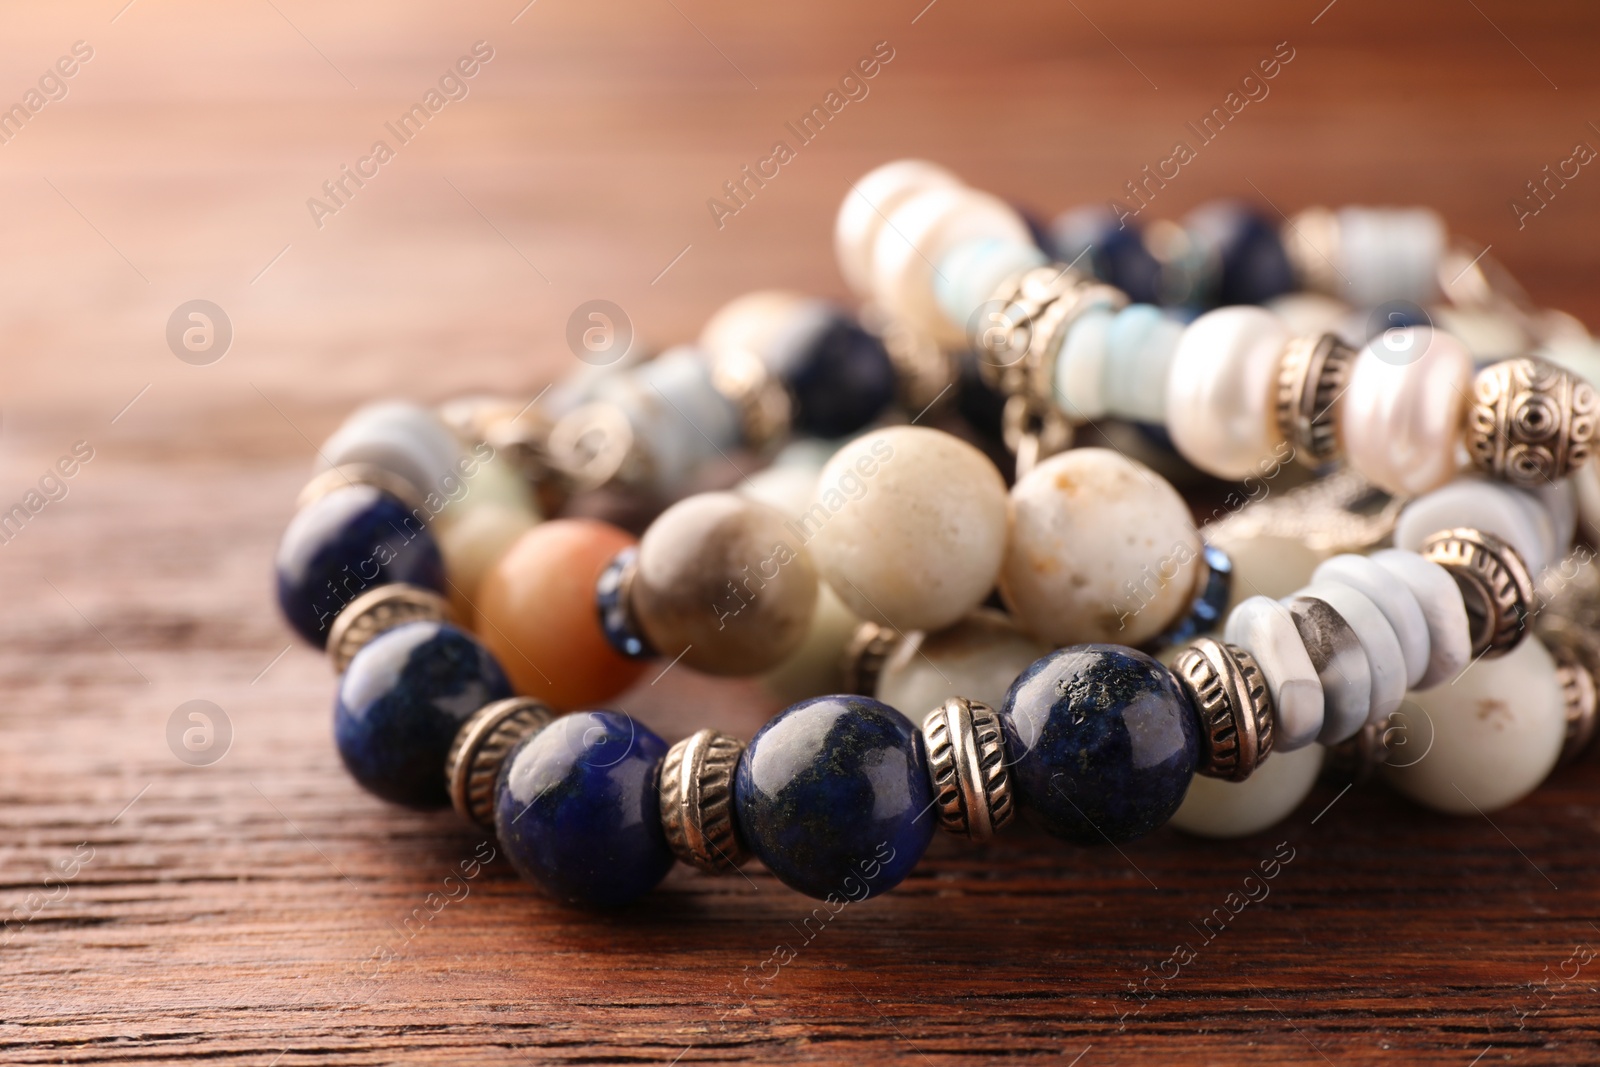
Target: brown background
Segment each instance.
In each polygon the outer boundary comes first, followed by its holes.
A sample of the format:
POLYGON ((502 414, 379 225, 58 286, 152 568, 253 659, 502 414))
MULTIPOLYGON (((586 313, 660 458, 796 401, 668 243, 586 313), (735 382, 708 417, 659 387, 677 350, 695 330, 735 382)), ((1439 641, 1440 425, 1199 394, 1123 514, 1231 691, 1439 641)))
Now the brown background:
MULTIPOLYGON (((268 561, 312 448, 360 400, 393 393, 433 402, 470 388, 532 392, 573 365, 561 331, 580 300, 615 299, 652 344, 687 338, 721 301, 759 284, 840 294, 827 233, 847 181, 886 159, 920 154, 1047 214, 1113 195, 1283 40, 1296 52, 1270 89, 1164 191, 1152 212, 1174 215, 1211 196, 1257 190, 1286 212, 1319 202, 1428 203, 1517 272, 1537 298, 1600 324, 1596 279, 1600 176, 1585 171, 1519 233, 1507 201, 1581 140, 1600 146, 1600 13, 1591 5, 1472 0, 1201 5, 1167 2, 764 4, 695 0, 485 2, 324 5, 298 0, 7 5, 0 21, 0 99, 12 101, 80 38, 96 54, 0 155, 0 506, 10 507, 74 441, 90 441, 95 459, 0 555, 0 908, 20 907, 80 841, 95 851, 66 892, 0 946, 0 1061, 21 1063, 206 1059, 239 1063, 707 1061, 968 1063, 1008 1054, 1064 1063, 1573 1063, 1600 1060, 1598 961, 1563 986, 1562 962, 1600 942, 1595 765, 1570 769, 1494 823, 1430 816, 1375 787, 1342 797, 1325 788, 1276 832, 1216 845, 1161 832, 1127 853, 1075 850, 1028 831, 976 852, 946 840, 895 894, 843 912, 771 982, 741 985, 802 922, 810 904, 757 869, 717 882, 680 871, 631 914, 597 919, 550 906, 495 863, 408 944, 395 928, 476 845, 450 818, 399 813, 360 793, 341 771, 328 734, 331 679, 321 658, 290 642, 269 601, 268 561), (478 39, 496 52, 471 87, 319 231, 304 203, 478 39), (881 39, 896 57, 828 129, 719 232, 704 204, 881 39), (1295 852, 1266 902, 1251 907, 1143 1012, 1129 992, 1282 840, 1295 852), (222 362, 195 368, 172 357, 162 333, 173 307, 198 296, 226 307, 237 337, 222 362), (223 706, 236 736, 221 763, 191 769, 168 752, 164 726, 177 705, 199 697, 223 706), (380 945, 400 956, 374 978, 363 963, 380 945)), ((707 724, 749 735, 771 711, 751 694, 677 672, 623 702, 670 739, 707 724)))

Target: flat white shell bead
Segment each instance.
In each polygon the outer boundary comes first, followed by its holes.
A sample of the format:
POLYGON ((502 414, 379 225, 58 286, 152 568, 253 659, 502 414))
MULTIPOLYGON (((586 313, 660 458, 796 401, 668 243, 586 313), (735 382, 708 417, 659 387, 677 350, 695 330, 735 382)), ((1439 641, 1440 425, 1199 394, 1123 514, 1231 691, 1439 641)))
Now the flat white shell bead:
POLYGON ((822 576, 854 614, 904 631, 941 629, 956 622, 983 601, 993 589, 1006 548, 1008 521, 1006 488, 997 467, 975 447, 947 433, 917 426, 899 426, 871 432, 841 447, 823 468, 812 507, 787 527, 810 548, 822 576))
POLYGON ((912 633, 897 645, 882 667, 874 696, 918 722, 953 696, 964 697, 999 709, 1011 684, 1029 666, 1051 650, 1024 633, 1003 613, 981 608, 949 628, 932 634, 912 633))
POLYGON ((1537 494, 1488 479, 1467 476, 1409 502, 1401 512, 1395 528, 1395 546, 1416 551, 1434 533, 1463 526, 1493 534, 1508 543, 1520 556, 1534 578, 1552 561, 1557 550, 1554 520, 1537 494))
POLYGON ((1334 609, 1345 621, 1354 633, 1366 658, 1368 669, 1367 713, 1365 719, 1332 732, 1325 724, 1324 739, 1329 743, 1336 743, 1354 734, 1364 722, 1380 722, 1401 706, 1406 694, 1407 664, 1398 638, 1379 607, 1369 598, 1353 587, 1338 582, 1314 583, 1297 594, 1319 599, 1334 609))
POLYGON ((1211 838, 1234 838, 1249 835, 1271 827, 1290 815, 1304 800, 1314 786, 1323 763, 1326 750, 1320 745, 1310 745, 1290 752, 1274 751, 1246 780, 1237 782, 1200 775, 1194 777, 1182 804, 1170 820, 1170 825, 1184 833, 1211 838))
POLYGON ((1227 307, 1202 315, 1185 329, 1173 354, 1166 387, 1167 428, 1177 450, 1195 466, 1220 478, 1238 479, 1258 472, 1260 462, 1271 458, 1281 438, 1274 413, 1278 361, 1290 335, 1277 317, 1259 307, 1227 307))
POLYGON ((1290 613, 1280 602, 1257 595, 1244 601, 1230 613, 1224 632, 1225 641, 1242 647, 1253 655, 1261 669, 1274 703, 1274 751, 1289 752, 1305 747, 1315 741, 1323 726, 1325 714, 1323 688, 1290 613))
POLYGON ((1201 568, 1201 543, 1186 504, 1170 484, 1147 468, 1111 449, 1079 448, 1055 455, 1034 468, 1010 491, 1011 537, 1000 581, 1003 598, 1024 629, 1054 646, 1106 641, 1135 646, 1163 632, 1192 602, 1201 568))
POLYGON ((1353 362, 1348 384, 1339 405, 1339 429, 1349 464, 1366 478, 1390 493, 1415 496, 1446 484, 1457 473, 1464 410, 1473 385, 1474 367, 1466 348, 1447 334, 1424 327, 1389 329, 1366 345, 1353 362))
POLYGON ((1469 815, 1491 812, 1512 804, 1536 788, 1555 767, 1565 733, 1565 701, 1553 658, 1536 638, 1529 637, 1503 658, 1478 660, 1452 684, 1412 696, 1405 709, 1406 747, 1394 758, 1406 766, 1387 765, 1382 772, 1391 785, 1418 803, 1442 813, 1469 815))
POLYGON ((1363 594, 1381 611, 1398 641, 1404 656, 1406 686, 1413 687, 1422 679, 1428 667, 1430 650, 1428 626, 1420 603, 1406 585, 1368 557, 1351 554, 1342 554, 1328 559, 1317 567, 1312 577, 1314 584, 1336 583, 1348 586, 1363 594))
POLYGON ((1421 608, 1428 628, 1429 654, 1427 667, 1420 679, 1410 685, 1413 690, 1427 689, 1455 678, 1467 665, 1471 656, 1471 635, 1469 621, 1459 587, 1445 568, 1411 551, 1400 549, 1385 549, 1369 558, 1409 590, 1421 608))
POLYGON ((940 165, 921 160, 907 159, 881 165, 857 181, 845 195, 835 222, 834 247, 840 270, 851 289, 862 297, 871 296, 872 251, 885 219, 905 200, 928 188, 941 186, 961 187, 961 180, 940 165))

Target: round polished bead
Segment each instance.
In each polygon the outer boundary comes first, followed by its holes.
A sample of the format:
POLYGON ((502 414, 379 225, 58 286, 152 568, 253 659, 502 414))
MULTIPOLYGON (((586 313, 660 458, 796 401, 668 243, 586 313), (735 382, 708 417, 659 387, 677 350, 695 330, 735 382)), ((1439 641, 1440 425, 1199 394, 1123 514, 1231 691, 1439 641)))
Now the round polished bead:
POLYGON ((329 628, 326 650, 335 674, 342 674, 356 654, 380 634, 414 621, 455 622, 450 603, 438 594, 422 587, 396 583, 371 589, 347 604, 329 628))
POLYGON ((1419 604, 1426 622, 1429 652, 1426 667, 1420 678, 1411 683, 1411 689, 1427 689, 1454 678, 1466 667, 1471 658, 1471 635, 1468 617, 1459 587, 1446 569, 1414 552, 1401 549, 1385 549, 1370 557, 1375 564, 1383 568, 1391 580, 1405 587, 1419 604))
POLYGON ((431 533, 401 502, 371 486, 357 485, 332 490, 297 513, 283 533, 275 564, 278 603, 287 621, 306 640, 318 648, 325 646, 329 628, 343 606, 365 591, 392 583, 406 583, 445 593, 447 586, 441 554, 431 533))
POLYGON ((1198 207, 1184 218, 1183 225, 1191 237, 1215 259, 1217 272, 1212 288, 1212 303, 1219 306, 1236 305, 1259 305, 1298 288, 1290 262, 1276 227, 1249 207, 1234 201, 1215 201, 1198 207))
POLYGON ((1124 292, 1135 302, 1156 303, 1162 295, 1162 265, 1150 251, 1139 228, 1106 207, 1094 205, 1073 209, 1060 216, 1049 226, 1055 257, 1064 262, 1080 264, 1080 268, 1124 292))
POLYGON ((1170 821, 1171 826, 1182 832, 1202 837, 1224 839, 1248 836, 1273 826, 1289 816, 1305 799, 1316 784, 1326 751, 1321 745, 1311 745, 1292 752, 1276 753, 1245 780, 1239 782, 1199 775, 1194 778, 1181 805, 1170 821))
POLYGON ((1339 428, 1349 464, 1364 477, 1390 493, 1412 497, 1440 487, 1456 475, 1464 412, 1472 386, 1473 370, 1470 354, 1453 337, 1426 327, 1388 329, 1356 355, 1340 406, 1339 428))
POLYGON ((1266 680, 1275 715, 1274 751, 1287 752, 1303 748, 1317 739, 1325 723, 1324 694, 1317 668, 1310 657, 1291 612, 1282 604, 1265 596, 1252 596, 1239 604, 1230 614, 1224 632, 1225 642, 1245 648, 1254 657, 1266 680))
POLYGON ((1000 582, 1004 599, 1025 630, 1051 645, 1110 640, 1136 645, 1166 630, 1192 603, 1203 567, 1201 541, 1183 499, 1163 478, 1113 449, 1079 448, 1055 455, 1030 471, 1011 491, 1012 530, 1000 582))
POLYGON ((766 724, 749 743, 734 779, 736 823, 748 848, 786 885, 815 898, 858 901, 893 888, 910 872, 925 851, 937 824, 921 733, 902 713, 866 696, 825 696, 793 705, 766 724))
POLYGON ((509 755, 496 791, 495 830, 512 865, 526 879, 566 904, 605 908, 624 906, 656 887, 675 860, 662 827, 657 779, 668 748, 663 740, 625 714, 612 711, 585 711, 563 716, 527 739, 509 755))
POLYGON ((817 575, 809 553, 793 534, 782 512, 733 493, 702 493, 675 504, 656 519, 641 540, 630 596, 631 612, 648 643, 661 655, 682 658, 683 665, 712 674, 749 676, 777 666, 798 648, 806 636, 817 599, 817 575))
POLYGON ((972 445, 940 431, 910 425, 871 432, 842 447, 828 462, 819 481, 815 503, 789 528, 812 549, 820 573, 855 615, 903 630, 939 630, 956 622, 985 599, 993 589, 1005 549, 1008 524, 1005 484, 993 463, 972 445))
POLYGON ((1405 583, 1396 581, 1394 575, 1368 557, 1351 554, 1343 554, 1331 558, 1317 567, 1312 579, 1315 584, 1337 583, 1350 587, 1372 602, 1382 613, 1398 642, 1404 656, 1406 688, 1415 688, 1427 671, 1430 653, 1428 625, 1421 604, 1405 583))
POLYGON ((1468 423, 1467 446, 1476 467, 1494 476, 1533 489, 1565 476, 1588 460, 1600 415, 1600 396, 1591 384, 1554 364, 1535 359, 1510 359, 1482 369, 1475 379, 1468 423))
POLYGON ((1282 323, 1268 311, 1251 307, 1233 307, 1216 310, 1193 321, 1184 332, 1173 355, 1166 387, 1167 429, 1178 452, 1198 468, 1219 477, 1237 479, 1257 473, 1261 462, 1272 458, 1281 437, 1274 414, 1278 361, 1290 337, 1282 323))
POLYGON ((1476 815, 1506 807, 1535 789, 1557 764, 1566 728, 1565 697, 1554 660, 1538 640, 1526 640, 1506 657, 1476 661, 1452 684, 1412 695, 1406 708, 1408 744, 1416 744, 1418 755, 1407 754, 1403 767, 1392 760, 1382 770, 1387 781, 1401 792, 1431 809, 1451 814, 1476 815))
POLYGON ((464 470, 462 444, 434 411, 405 401, 387 401, 367 405, 354 412, 318 450, 318 468, 353 463, 369 463, 407 480, 422 497, 436 497, 441 504, 444 498, 453 494, 464 470))
POLYGON ((483 580, 477 602, 475 631, 506 668, 520 694, 537 697, 561 710, 602 702, 627 688, 638 678, 646 664, 620 656, 606 641, 595 608, 595 584, 612 557, 635 543, 630 534, 608 524, 590 519, 557 519, 533 527, 512 545, 483 580))
POLYGON ((1000 709, 1016 797, 1054 835, 1082 844, 1123 843, 1162 826, 1178 808, 1198 765, 1201 737, 1195 711, 1168 670, 1146 655, 1120 646, 1091 644, 1062 649, 1036 662, 1013 685, 1000 709))
POLYGON ((991 707, 999 707, 1011 683, 1031 664, 1050 649, 1021 631, 1009 617, 992 609, 977 609, 952 627, 933 633, 912 632, 896 643, 878 672, 874 696, 914 717, 924 715, 954 697, 961 696, 991 707))
POLYGON ((334 731, 338 750, 348 770, 364 788, 385 800, 421 809, 443 807, 449 803, 444 769, 458 728, 483 706, 512 696, 510 684, 494 657, 470 635, 447 623, 418 621, 385 632, 358 652, 341 678, 336 699, 334 731))
POLYGON ((794 399, 793 427, 797 432, 833 439, 857 432, 879 418, 895 399, 896 380, 894 367, 882 341, 833 308, 813 321, 796 323, 778 339, 771 356, 773 368, 794 399))
POLYGON ((835 221, 834 246, 837 260, 847 285, 863 298, 872 294, 873 254, 878 234, 888 217, 907 199, 928 188, 962 186, 960 180, 945 168, 923 160, 907 159, 881 165, 854 183, 845 197, 835 221))

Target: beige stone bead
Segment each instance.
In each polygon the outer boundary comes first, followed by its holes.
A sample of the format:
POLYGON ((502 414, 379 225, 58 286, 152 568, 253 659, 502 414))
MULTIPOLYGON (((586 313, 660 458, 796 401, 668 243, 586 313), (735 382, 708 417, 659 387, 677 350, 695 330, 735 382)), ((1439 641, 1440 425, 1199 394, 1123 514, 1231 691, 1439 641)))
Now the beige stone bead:
POLYGON ((843 661, 846 648, 861 621, 825 582, 819 582, 817 606, 803 642, 788 658, 760 678, 762 687, 784 706, 817 696, 838 693, 843 690, 843 661))
POLYGON ((1030 665, 1051 650, 1022 631, 1006 614, 990 609, 979 609, 948 629, 933 633, 912 633, 896 645, 879 673, 875 697, 901 711, 914 722, 921 722, 925 715, 952 697, 963 697, 999 709, 1012 682, 1030 665))
POLYGON ((1170 826, 1185 833, 1203 837, 1224 839, 1246 836, 1267 829, 1288 817, 1303 802, 1314 786, 1323 763, 1326 749, 1317 743, 1289 752, 1274 752, 1244 781, 1236 782, 1199 775, 1194 777, 1182 804, 1170 820, 1170 826))

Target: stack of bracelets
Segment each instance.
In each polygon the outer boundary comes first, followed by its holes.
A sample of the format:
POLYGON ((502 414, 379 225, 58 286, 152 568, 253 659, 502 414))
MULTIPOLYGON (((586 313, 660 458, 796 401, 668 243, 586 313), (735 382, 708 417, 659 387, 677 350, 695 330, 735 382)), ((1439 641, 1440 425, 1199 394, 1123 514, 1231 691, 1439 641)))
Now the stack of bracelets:
POLYGON ((1245 209, 1220 204, 1143 236, 1094 211, 1071 213, 1048 230, 933 164, 902 160, 856 182, 838 215, 835 251, 862 315, 789 293, 753 293, 721 309, 696 344, 574 375, 531 403, 473 397, 430 410, 397 401, 361 409, 328 440, 276 557, 278 599, 290 624, 340 671, 333 730, 344 764, 379 798, 422 810, 447 806, 497 836, 518 872, 562 902, 617 907, 654 888, 677 859, 714 874, 756 857, 789 887, 819 898, 870 896, 896 886, 922 857, 936 826, 984 842, 1025 812, 1051 834, 1079 844, 1126 843, 1164 825, 1218 838, 1253 833, 1289 815, 1324 771, 1361 781, 1376 772, 1417 802, 1445 812, 1489 811, 1517 801, 1592 740, 1600 662, 1600 590, 1576 531, 1600 526, 1600 479, 1586 460, 1595 431, 1600 354, 1575 319, 1534 309, 1496 265, 1454 250, 1429 211, 1315 210, 1276 230, 1245 209), (746 742, 710 729, 670 745, 623 713, 594 709, 626 690, 653 658, 717 676, 757 676, 786 708, 746 742), (602 489, 669 504, 639 536, 593 517, 550 517, 602 489), (731 452, 772 462, 733 490, 684 494, 731 452), (1400 323, 1382 302, 1433 301, 1400 323), (1371 328, 1337 293, 1380 308, 1371 328), (1192 505, 1155 466, 1192 490, 1192 505))

